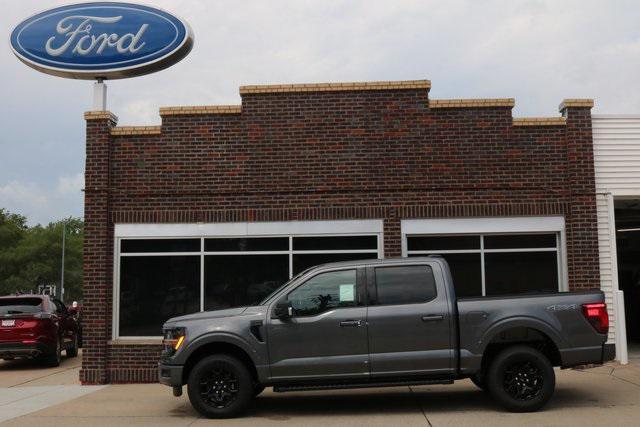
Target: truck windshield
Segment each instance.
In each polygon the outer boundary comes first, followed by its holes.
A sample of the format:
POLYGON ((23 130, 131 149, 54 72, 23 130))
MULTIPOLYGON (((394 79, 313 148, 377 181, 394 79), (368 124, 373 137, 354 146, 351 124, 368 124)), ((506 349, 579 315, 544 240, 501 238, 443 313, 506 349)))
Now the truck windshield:
POLYGON ((41 311, 42 299, 38 298, 7 298, 5 299, 0 299, 0 315, 15 314, 24 314, 37 313, 41 311))

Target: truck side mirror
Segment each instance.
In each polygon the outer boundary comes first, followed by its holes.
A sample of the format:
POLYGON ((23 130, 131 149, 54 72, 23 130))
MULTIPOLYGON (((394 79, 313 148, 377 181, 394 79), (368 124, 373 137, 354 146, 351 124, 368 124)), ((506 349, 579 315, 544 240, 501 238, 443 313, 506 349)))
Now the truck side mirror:
POLYGON ((274 315, 280 319, 284 319, 293 317, 293 309, 292 305, 290 301, 283 301, 277 303, 274 310, 274 315))

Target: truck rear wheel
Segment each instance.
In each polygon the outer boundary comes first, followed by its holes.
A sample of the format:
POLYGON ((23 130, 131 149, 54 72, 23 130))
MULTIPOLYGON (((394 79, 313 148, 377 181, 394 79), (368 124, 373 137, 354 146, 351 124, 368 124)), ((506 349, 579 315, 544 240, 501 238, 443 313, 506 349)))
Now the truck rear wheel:
POLYGON ((472 376, 471 375, 470 379, 477 387, 484 391, 486 391, 487 390, 486 379, 484 375, 480 374, 476 374, 472 376))
POLYGON ((187 387, 189 399, 194 408, 202 415, 209 418, 230 418, 241 414, 250 404, 254 396, 254 386, 250 372, 242 362, 231 356, 220 354, 206 357, 199 361, 190 372, 187 387))
POLYGON ((485 380, 488 388, 495 400, 508 410, 512 412, 531 412, 542 408, 552 396, 555 388, 555 374, 552 366, 547 357, 535 349, 527 346, 515 346, 507 348, 498 354, 492 362, 485 380))

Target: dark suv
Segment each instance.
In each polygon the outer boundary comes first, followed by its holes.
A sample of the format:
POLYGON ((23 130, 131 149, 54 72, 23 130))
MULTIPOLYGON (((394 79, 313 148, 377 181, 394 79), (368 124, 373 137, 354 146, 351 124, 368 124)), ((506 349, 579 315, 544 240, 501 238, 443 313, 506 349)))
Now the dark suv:
POLYGON ((12 296, 0 297, 0 358, 7 360, 18 358, 31 358, 40 360, 49 366, 59 366, 61 359, 61 352, 65 349, 67 357, 76 357, 78 353, 78 327, 77 322, 62 302, 44 295, 18 295, 12 296))

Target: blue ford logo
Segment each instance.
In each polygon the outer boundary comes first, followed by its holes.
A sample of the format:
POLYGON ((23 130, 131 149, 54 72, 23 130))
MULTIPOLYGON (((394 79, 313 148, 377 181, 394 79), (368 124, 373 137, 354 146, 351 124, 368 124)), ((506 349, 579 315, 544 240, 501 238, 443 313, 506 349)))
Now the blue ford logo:
POLYGON ((10 42, 15 55, 26 64, 42 72, 58 76, 82 79, 107 79, 122 78, 145 74, 165 68, 176 63, 188 54, 193 44, 193 35, 188 25, 182 20, 164 11, 147 6, 124 3, 100 2, 65 6, 42 12, 20 23, 12 32, 10 42))

